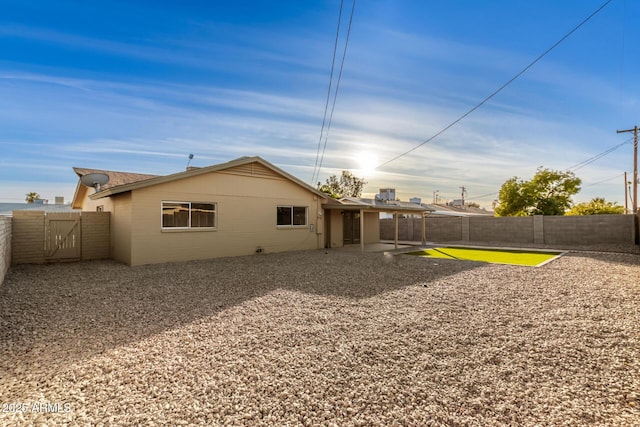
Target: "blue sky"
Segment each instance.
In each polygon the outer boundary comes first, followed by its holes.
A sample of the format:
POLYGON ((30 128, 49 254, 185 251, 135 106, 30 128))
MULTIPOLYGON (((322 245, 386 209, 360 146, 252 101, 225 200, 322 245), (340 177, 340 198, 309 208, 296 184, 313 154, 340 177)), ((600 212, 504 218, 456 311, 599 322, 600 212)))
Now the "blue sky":
MULTIPOLYGON (((195 155, 191 165, 204 166, 256 154, 311 184, 320 135, 340 5, 340 0, 317 1, 161 2, 0 0, 0 201, 19 202, 32 190, 51 200, 58 195, 70 201, 76 184, 73 166, 167 175, 185 169, 190 152, 195 155)), ((435 190, 445 201, 459 198, 460 186, 466 186, 469 198, 489 208, 502 183, 513 176, 530 179, 539 166, 564 170, 631 138, 615 131, 640 124, 640 81, 637 76, 640 1, 613 0, 603 10, 493 99, 436 139, 401 158, 376 169, 372 169, 426 140, 501 86, 603 4, 605 0, 475 1, 357 0, 341 82, 319 180, 346 169, 366 179, 365 196, 392 186, 403 200, 416 196, 431 202, 435 190)), ((633 172, 631 142, 575 172, 584 182, 577 203, 598 196, 624 204, 623 171, 633 172)), ((337 61, 339 66, 352 1, 345 0, 337 61)))

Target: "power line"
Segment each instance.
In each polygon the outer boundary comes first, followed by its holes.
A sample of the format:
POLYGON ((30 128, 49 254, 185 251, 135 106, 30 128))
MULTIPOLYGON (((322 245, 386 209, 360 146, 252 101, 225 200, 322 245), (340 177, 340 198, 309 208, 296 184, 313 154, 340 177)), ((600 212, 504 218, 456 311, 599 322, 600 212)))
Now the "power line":
POLYGON ((629 143, 633 141, 633 137, 627 140, 626 140, 621 143, 614 146, 592 157, 565 169, 567 170, 571 170, 575 171, 584 167, 594 162, 611 153, 624 145, 629 143))
POLYGON ((353 19, 355 8, 356 0, 353 0, 352 7, 343 53, 339 72, 334 94, 334 96, 326 134, 321 156, 319 160, 317 172, 316 179, 319 178, 319 174, 322 167, 323 162, 327 144, 329 132, 331 127, 333 116, 339 88, 344 66, 350 35, 353 19))
POLYGON ((328 108, 330 98, 333 79, 333 75, 335 66, 335 62, 340 31, 342 14, 343 6, 343 0, 341 0, 337 27, 336 31, 331 68, 329 83, 324 110, 323 119, 318 144, 316 157, 311 182, 312 186, 314 184, 316 177, 316 172, 318 167, 318 163, 320 155, 320 149, 322 145, 322 138, 324 130, 328 108))
POLYGON ((483 195, 472 197, 467 197, 468 200, 475 200, 482 199, 482 198, 498 194, 500 192, 491 192, 493 193, 488 193, 483 195))
POLYGON ((624 173, 620 173, 620 174, 597 182, 585 185, 584 187, 589 187, 593 186, 606 182, 610 181, 614 179, 618 179, 620 177, 624 175, 624 173))
POLYGON ((574 33, 609 4, 613 0, 608 0, 554 44, 513 77, 481 101, 458 118, 432 136, 410 149, 377 166, 376 169, 384 166, 412 152, 435 139, 457 124, 486 103, 526 72, 544 57, 574 33))
MULTIPOLYGON (((580 169, 602 158, 623 146, 633 141, 633 136, 627 140, 583 161, 576 164, 565 169, 565 170, 570 171, 573 169, 573 171, 580 169)), ((492 192, 484 195, 472 197, 468 197, 469 200, 479 199, 497 194, 499 192, 492 192)), ((617 175, 617 176, 600 181, 596 183, 591 184, 584 186, 586 187, 598 184, 617 178, 622 175, 617 175)))

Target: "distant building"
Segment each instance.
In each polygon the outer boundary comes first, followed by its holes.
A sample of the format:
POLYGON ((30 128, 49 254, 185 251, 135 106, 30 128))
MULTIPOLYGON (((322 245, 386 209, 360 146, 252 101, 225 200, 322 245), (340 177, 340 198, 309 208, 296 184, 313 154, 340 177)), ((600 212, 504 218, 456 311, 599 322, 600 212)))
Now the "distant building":
POLYGON ((375 196, 377 200, 387 201, 391 201, 396 200, 396 190, 393 188, 385 188, 379 190, 379 194, 375 196))
POLYGON ((51 212, 73 212, 74 210, 70 204, 56 204, 34 203, 4 203, 0 202, 0 215, 5 216, 12 216, 12 211, 23 210, 29 210, 51 212))

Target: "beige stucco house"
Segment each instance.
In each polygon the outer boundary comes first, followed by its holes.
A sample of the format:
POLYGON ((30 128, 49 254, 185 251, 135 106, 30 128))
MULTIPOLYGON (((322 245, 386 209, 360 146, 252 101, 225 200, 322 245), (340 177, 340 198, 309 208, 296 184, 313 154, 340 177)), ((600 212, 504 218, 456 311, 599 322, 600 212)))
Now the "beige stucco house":
POLYGON ((380 241, 379 211, 395 212, 399 207, 372 206, 353 200, 336 201, 300 180, 259 157, 244 157, 226 163, 200 168, 190 168, 186 171, 165 176, 159 176, 80 168, 73 168, 79 178, 90 173, 101 173, 109 176, 109 181, 96 191, 79 181, 72 204, 73 208, 85 211, 105 211, 111 213, 111 252, 114 259, 131 265, 135 265, 253 254, 257 253, 340 247, 346 244, 364 244, 376 243, 380 241))

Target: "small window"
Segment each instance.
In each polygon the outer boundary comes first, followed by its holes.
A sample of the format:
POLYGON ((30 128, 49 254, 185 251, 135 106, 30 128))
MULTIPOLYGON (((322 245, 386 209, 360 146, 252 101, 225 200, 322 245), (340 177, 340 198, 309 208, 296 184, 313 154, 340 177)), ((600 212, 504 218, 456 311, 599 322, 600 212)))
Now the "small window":
POLYGON ((307 208, 305 207, 293 207, 293 225, 306 225, 307 223, 307 208))
POLYGON ((307 226, 307 213, 308 209, 307 207, 291 206, 277 206, 277 226, 307 226))
POLYGON ((216 204, 212 203, 173 202, 162 202, 162 228, 177 228, 181 229, 198 228, 214 228, 216 225, 216 204))
POLYGON ((281 206, 277 207, 277 225, 280 226, 288 226, 292 225, 292 207, 279 207, 281 206))

